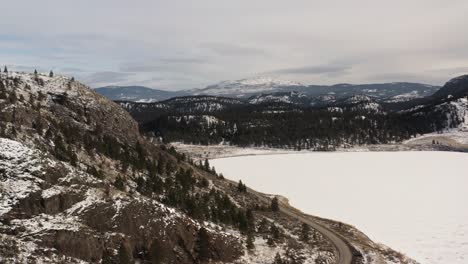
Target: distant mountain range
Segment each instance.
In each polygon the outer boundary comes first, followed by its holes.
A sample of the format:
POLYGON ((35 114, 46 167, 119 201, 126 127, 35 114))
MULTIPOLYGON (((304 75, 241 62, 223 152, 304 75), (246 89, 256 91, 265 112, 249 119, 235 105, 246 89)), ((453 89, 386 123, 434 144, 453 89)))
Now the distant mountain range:
POLYGON ((114 101, 153 102, 160 101, 179 96, 187 96, 206 95, 236 98, 250 101, 281 100, 289 100, 283 97, 288 94, 291 99, 302 104, 320 105, 355 95, 366 95, 374 98, 379 101, 392 102, 397 102, 408 101, 412 99, 426 97, 435 93, 440 87, 426 84, 402 82, 373 84, 365 84, 305 85, 297 82, 280 80, 271 78, 253 78, 234 81, 224 81, 207 87, 202 89, 195 89, 180 91, 168 91, 153 89, 141 86, 112 86, 97 88, 96 91, 114 101))
POLYGON ((108 86, 95 89, 95 91, 111 100, 125 101, 142 102, 154 102, 168 99, 177 96, 188 95, 184 92, 179 92, 169 91, 154 89, 142 86, 108 86))

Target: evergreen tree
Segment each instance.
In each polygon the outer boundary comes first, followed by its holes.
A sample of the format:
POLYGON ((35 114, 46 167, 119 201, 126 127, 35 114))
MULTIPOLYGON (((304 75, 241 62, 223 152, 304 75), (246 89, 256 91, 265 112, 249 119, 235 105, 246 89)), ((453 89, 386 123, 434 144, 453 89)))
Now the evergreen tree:
POLYGON ((35 101, 34 97, 31 93, 29 96, 29 104, 33 107, 34 107, 35 101))
POLYGON ((115 262, 114 257, 111 251, 106 249, 107 250, 104 250, 102 255, 101 264, 114 264, 115 262))
POLYGON ((38 73, 36 68, 34 71, 35 78, 36 76, 37 78, 38 73))
POLYGON ((53 135, 51 128, 52 127, 49 127, 46 132, 44 136, 45 138, 49 140, 52 139, 53 135))
POLYGON ((38 99, 39 101, 43 101, 45 98, 44 92, 43 94, 42 91, 38 91, 38 99))
POLYGON ((165 166, 166 161, 164 157, 163 159, 163 156, 160 156, 158 160, 157 166, 157 170, 156 170, 159 175, 163 175, 165 174, 166 164, 165 166))
POLYGON ((202 178, 201 180, 200 178, 199 184, 201 188, 208 188, 209 186, 209 182, 206 178, 202 178))
POLYGON ((38 133, 41 137, 43 132, 44 126, 44 125, 42 121, 40 116, 38 116, 34 122, 33 124, 33 128, 35 128, 37 133, 38 133))
POLYGON ((280 254, 278 253, 276 253, 274 260, 272 264, 284 264, 283 260, 282 259, 280 254))
POLYGON ((7 96, 6 89, 2 81, 0 79, 0 99, 7 99, 7 96))
POLYGON ((129 251, 126 246, 122 243, 119 248, 118 253, 119 263, 122 264, 132 264, 131 255, 129 251))
POLYGON ((144 166, 146 162, 146 155, 145 151, 143 147, 139 141, 136 141, 135 148, 136 154, 137 152, 137 158, 136 167, 140 169, 142 169, 144 166))
POLYGON ((151 264, 158 264, 167 263, 168 259, 168 255, 169 253, 167 249, 163 246, 161 242, 155 239, 154 239, 149 250, 149 258, 151 262, 151 264))
POLYGON ((259 225, 258 230, 259 233, 267 233, 269 230, 269 222, 266 218, 262 218, 262 220, 259 225))
POLYGON ((78 158, 76 154, 73 150, 69 144, 68 149, 68 155, 70 160, 70 164, 75 167, 77 166, 78 158))
POLYGON ((278 240, 279 239, 281 234, 279 228, 273 223, 271 223, 270 229, 271 237, 276 240, 278 240))
POLYGON ((279 210, 279 202, 277 197, 275 196, 271 201, 271 210, 274 212, 278 212, 279 210))
POLYGON ((8 71, 7 66, 4 66, 4 73, 8 73, 8 71))
POLYGON ((208 159, 205 159, 204 166, 204 170, 206 171, 210 171, 210 167, 208 159))
POLYGON ((270 236, 268 236, 267 241, 267 245, 271 247, 274 247, 275 246, 275 242, 273 238, 270 236))
POLYGON ((59 160, 65 161, 68 159, 67 155, 68 151, 67 150, 63 139, 61 135, 59 134, 57 134, 54 140, 54 145, 55 145, 54 149, 55 155, 59 160))
POLYGON ((210 259, 210 247, 209 236, 207 231, 203 226, 198 232, 197 247, 198 259, 201 261, 205 261, 209 259, 210 259))
POLYGON ((243 183, 240 179, 237 187, 238 192, 246 192, 247 190, 247 188, 245 184, 243 184, 243 183))
POLYGON ((12 91, 9 96, 9 99, 10 103, 14 104, 15 103, 17 102, 17 96, 15 91, 12 91))
POLYGON ((52 77, 50 78, 54 77, 54 74, 52 70, 51 70, 49 74, 49 77, 52 77))
POLYGON ((253 250, 255 247, 254 243, 255 239, 255 238, 252 232, 248 232, 247 234, 246 247, 249 250, 253 250))
POLYGON ((119 176, 118 176, 115 181, 114 184, 115 187, 120 190, 123 191, 125 190, 125 183, 123 179, 119 176))
POLYGON ((255 223, 254 219, 253 210, 249 208, 246 212, 246 216, 248 228, 251 231, 255 231, 255 223))
POLYGON ((110 186, 107 182, 106 184, 105 187, 105 198, 108 199, 110 198, 111 192, 110 186))
POLYGON ((249 228, 246 216, 242 210, 240 210, 237 215, 236 218, 238 223, 239 229, 242 233, 248 232, 249 228))
POLYGON ((305 223, 303 223, 302 226, 301 234, 300 237, 301 241, 306 242, 308 242, 310 239, 310 235, 311 229, 309 225, 305 223))
POLYGON ((17 131, 15 126, 14 125, 11 129, 11 133, 13 137, 16 137, 18 132, 17 131))

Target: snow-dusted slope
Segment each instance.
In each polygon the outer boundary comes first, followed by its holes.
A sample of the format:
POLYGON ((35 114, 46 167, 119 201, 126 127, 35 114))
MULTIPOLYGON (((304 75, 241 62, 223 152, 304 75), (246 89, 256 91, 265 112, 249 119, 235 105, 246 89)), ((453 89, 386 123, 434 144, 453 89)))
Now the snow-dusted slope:
POLYGON ((439 111, 446 116, 444 127, 444 129, 436 132, 424 134, 408 140, 403 143, 406 144, 412 145, 423 144, 431 144, 431 141, 452 146, 456 148, 464 149, 468 148, 468 98, 462 98, 445 103, 435 106, 435 111, 439 111))
POLYGON ((359 95, 354 95, 350 97, 334 102, 331 106, 332 111, 336 111, 338 108, 343 109, 339 111, 359 111, 373 113, 382 113, 383 109, 381 105, 377 102, 375 98, 366 95, 358 94, 359 95))
POLYGON ((291 92, 280 92, 268 94, 263 94, 255 95, 247 99, 250 104, 275 103, 280 103, 297 104, 306 105, 310 104, 310 100, 305 94, 293 91, 291 92))

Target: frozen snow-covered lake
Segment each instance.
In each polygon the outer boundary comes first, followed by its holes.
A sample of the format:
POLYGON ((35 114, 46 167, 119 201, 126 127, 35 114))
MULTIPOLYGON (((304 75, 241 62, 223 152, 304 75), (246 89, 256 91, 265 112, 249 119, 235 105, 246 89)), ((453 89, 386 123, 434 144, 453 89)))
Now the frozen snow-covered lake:
POLYGON ((447 152, 350 152, 346 153, 322 153, 288 154, 232 157, 212 160, 211 164, 227 177, 236 181, 240 179, 248 185, 262 192, 280 194, 289 198, 291 204, 305 212, 323 217, 344 221, 355 226, 375 241, 383 243, 422 263, 439 263, 464 264, 468 263, 468 154, 447 152))

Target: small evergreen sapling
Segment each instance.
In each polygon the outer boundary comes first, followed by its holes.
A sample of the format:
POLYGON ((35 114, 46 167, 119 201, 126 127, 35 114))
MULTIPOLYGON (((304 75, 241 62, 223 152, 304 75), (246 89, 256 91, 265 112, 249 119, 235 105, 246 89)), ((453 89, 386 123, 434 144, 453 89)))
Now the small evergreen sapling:
POLYGON ((279 202, 277 197, 274 197, 271 201, 271 210, 274 212, 278 212, 279 210, 279 202))
POLYGON ((306 242, 308 242, 310 239, 310 235, 311 229, 309 225, 305 223, 303 223, 302 226, 301 234, 300 237, 301 241, 306 242))
POLYGON ((249 251, 252 251, 255 247, 254 243, 255 239, 253 234, 252 232, 248 232, 247 234, 246 247, 249 251))
POLYGON ((205 261, 209 259, 210 259, 210 249, 209 236, 207 231, 203 226, 198 232, 197 248, 198 258, 201 261, 205 261))

